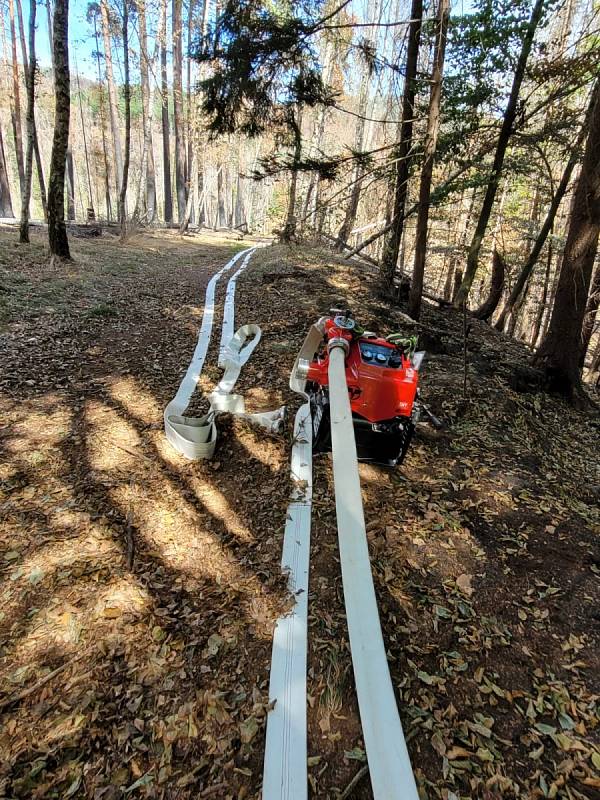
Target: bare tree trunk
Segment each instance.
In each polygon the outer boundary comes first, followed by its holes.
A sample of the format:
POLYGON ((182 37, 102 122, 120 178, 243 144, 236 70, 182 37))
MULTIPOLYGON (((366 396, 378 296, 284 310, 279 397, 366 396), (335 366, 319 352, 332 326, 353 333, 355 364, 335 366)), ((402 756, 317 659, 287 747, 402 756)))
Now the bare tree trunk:
POLYGON ((12 218, 14 216, 6 163, 3 138, 1 124, 0 127, 0 217, 12 218))
POLYGON ((105 109, 105 98, 101 75, 99 39, 97 23, 97 11, 93 16, 94 32, 96 48, 96 57, 98 77, 99 97, 99 106, 101 127, 103 156, 105 173, 104 175, 105 179, 104 183, 106 212, 108 221, 112 221, 112 208, 110 186, 110 180, 106 136, 105 109))
POLYGON ((288 124, 292 129, 294 137, 294 146, 293 165, 291 171, 291 176, 286 219, 282 236, 282 241, 289 242, 292 240, 295 234, 297 221, 296 216, 296 204, 297 182, 298 174, 297 165, 300 161, 302 149, 302 107, 298 105, 297 112, 290 108, 288 115, 288 124))
POLYGON ((527 259, 513 286, 509 297, 494 327, 498 330, 503 330, 513 315, 515 306, 519 299, 541 253, 548 235, 553 226, 557 211, 566 192, 574 168, 580 156, 579 150, 588 130, 588 122, 586 118, 570 156, 549 208, 545 219, 527 259))
POLYGON ((27 145, 25 161, 25 172, 24 189, 21 200, 20 243, 29 243, 29 207, 31 194, 34 138, 35 128, 34 116, 36 59, 35 50, 36 2, 32 1, 30 5, 29 20, 29 50, 30 60, 29 67, 26 71, 27 101, 26 121, 27 127, 27 145))
MULTIPOLYGON (((33 129, 33 152, 35 157, 37 174, 40 193, 40 198, 44 220, 47 222, 47 197, 42 163, 38 140, 35 118, 35 80, 34 83, 34 106, 33 129)), ((28 74, 33 67, 28 66, 28 59, 23 20, 21 0, 16 0, 17 13, 19 24, 22 56, 26 87, 28 88, 29 75, 28 74)), ((37 68, 36 63, 33 68, 34 73, 37 68)), ((31 42, 31 34, 29 37, 31 42)))
MULTIPOLYGON (((186 180, 188 195, 192 193, 192 188, 193 184, 191 179, 193 151, 193 142, 194 136, 192 130, 192 92, 191 88, 192 76, 192 60, 189 55, 192 44, 192 33, 195 4, 194 0, 188 0, 187 33, 186 85, 186 100, 187 104, 186 115, 186 137, 187 141, 186 156, 186 180)), ((194 213, 194 206, 192 205, 189 221, 193 221, 194 213)), ((187 204, 186 206, 186 215, 187 213, 187 204)))
POLYGON ((113 147, 113 152, 115 168, 116 191, 119 196, 123 178, 123 163, 116 89, 114 79, 112 57, 109 11, 107 0, 100 0, 100 5, 105 59, 105 72, 108 91, 109 107, 113 147))
POLYGON ((439 0, 436 24, 436 35, 433 61, 427 131, 424 152, 424 160, 421 175, 419 193, 419 208, 416 227, 414 267, 409 296, 408 313, 414 319, 419 319, 421 306, 427 245, 427 234, 433 169, 440 124, 440 111, 442 82, 449 14, 449 0, 439 0))
POLYGON ((475 318, 485 321, 489 321, 497 307, 501 299, 504 285, 505 269, 505 260, 495 247, 493 254, 492 272, 490 290, 487 298, 477 310, 473 314, 475 318))
POLYGON ((199 198, 197 208, 198 224, 199 228, 208 224, 206 209, 206 179, 205 177, 206 173, 204 167, 201 171, 199 167, 198 172, 198 180, 197 189, 199 198))
MULTIPOLYGON (((352 173, 353 185, 342 224, 338 232, 337 241, 334 249, 338 252, 342 252, 345 248, 354 224, 359 204, 364 166, 357 160, 352 173)), ((358 153, 363 149, 365 122, 364 117, 368 109, 369 87, 371 72, 369 64, 365 62, 359 97, 358 116, 355 132, 354 151, 358 153)))
POLYGON ((402 108, 402 118, 399 143, 394 155, 397 160, 393 215, 390 225, 390 233, 385 242, 379 273, 379 279, 382 286, 388 293, 393 288, 394 280, 404 225, 404 213, 408 189, 408 183, 410 171, 414 110, 416 90, 416 75, 421 33, 423 9, 423 0, 412 0, 405 74, 402 108))
POLYGON ((9 0, 8 6, 9 10, 9 17, 12 61, 12 83, 13 107, 14 111, 12 119, 14 140, 19 182, 20 193, 22 197, 24 192, 25 176, 23 150, 21 112, 19 78, 16 41, 16 34, 14 10, 14 4, 13 0, 9 0))
MULTIPOLYGON (((184 217, 179 229, 179 234, 183 235, 188 229, 192 214, 194 199, 194 191, 189 191, 184 217)), ((198 163, 196 151, 193 147, 192 150, 192 161, 190 167, 190 182, 197 181, 198 177, 198 163)))
POLYGON ((168 224, 172 222, 173 216, 170 158, 169 102, 167 72, 167 50, 166 46, 167 30, 166 0, 161 0, 161 23, 159 35, 160 39, 161 81, 161 92, 162 100, 161 107, 163 162, 164 211, 164 221, 168 224))
POLYGON ((192 155, 191 161, 189 165, 189 187, 184 217, 180 225, 179 232, 181 235, 186 232, 192 219, 194 212, 198 181, 198 152, 200 151, 199 140, 198 109, 198 104, 192 99, 192 107, 189 114, 189 124, 188 135, 190 138, 190 151, 192 155))
POLYGON ((462 283, 454 301, 456 308, 466 304, 478 267, 480 251, 487 228, 497 191, 508 145, 518 110, 519 95, 535 33, 542 16, 546 0, 536 0, 524 36, 519 57, 513 78, 512 86, 499 135, 491 173, 478 220, 471 243, 467 259, 467 263, 462 283))
POLYGON ((597 251, 600 228, 600 78, 597 78, 591 98, 590 127, 580 174, 573 200, 567 238, 561 266, 551 319, 547 333, 536 354, 535 363, 544 369, 548 387, 571 399, 581 395, 581 368, 582 330, 593 267, 597 251))
POLYGON ((178 215, 179 224, 183 223, 187 200, 185 176, 185 147, 183 113, 182 60, 182 0, 173 0, 172 4, 173 46, 173 120, 175 139, 175 175, 178 215))
POLYGON ((59 258, 70 259, 70 253, 64 218, 64 200, 65 170, 69 136, 70 108, 70 85, 68 39, 68 15, 69 5, 68 0, 55 0, 53 24, 53 65, 55 96, 55 118, 49 182, 48 203, 48 229, 50 252, 59 258))
POLYGON ((600 266, 597 266, 593 278, 585 314, 582 331, 581 352, 580 364, 583 367, 586 355, 594 329, 595 321, 600 302, 600 266))
MULTIPOLYGON (((352 187, 343 222, 339 230, 335 247, 336 252, 343 252, 346 246, 355 222, 358 210, 362 185, 362 179, 365 168, 361 161, 356 161, 352 173, 352 187)), ((365 132, 369 106, 369 91, 373 69, 373 62, 367 57, 363 57, 363 71, 360 89, 354 140, 354 151, 359 154, 365 147, 365 142, 369 142, 369 131, 365 132)), ((377 0, 374 4, 373 14, 368 16, 375 22, 381 21, 381 3, 377 0)), ((375 49, 375 43, 372 38, 366 38, 365 43, 365 50, 375 49)))
POLYGON ((148 52, 148 43, 146 23, 146 13, 144 0, 137 0, 136 4, 138 15, 140 46, 141 44, 140 76, 142 99, 142 110, 144 137, 142 168, 145 163, 145 177, 142 170, 139 180, 145 180, 146 209, 148 222, 152 223, 156 214, 156 185, 152 130, 152 95, 149 78, 150 60, 148 52))
POLYGON ((468 208, 458 241, 455 246, 455 252, 452 254, 445 284, 443 296, 445 300, 451 300, 453 296, 455 271, 459 262, 462 258, 468 234, 469 225, 473 212, 476 196, 476 191, 472 189, 468 208))
POLYGON ((94 206, 92 184, 87 141, 86 128, 84 119, 79 74, 76 64, 76 75, 78 94, 78 101, 80 113, 80 117, 85 160, 88 189, 88 206, 86 212, 86 220, 95 220, 95 211, 94 206))
POLYGON ((67 198, 67 219, 70 221, 74 221, 76 216, 75 201, 74 169, 72 151, 69 145, 67 150, 66 165, 67 198))
MULTIPOLYGON (((526 311, 527 299, 533 284, 533 279, 535 271, 535 266, 528 278, 524 288, 513 307, 511 315, 506 326, 506 331, 508 335, 514 338, 517 324, 521 322, 522 312, 526 311)), ((541 193, 539 180, 536 182, 533 199, 531 206, 529 218, 529 228, 532 232, 539 224, 540 200, 541 193)), ((554 182, 551 174, 549 174, 551 186, 552 198, 554 193, 554 182)), ((525 250, 524 255, 526 258, 529 238, 528 236, 523 249, 525 250)), ((509 284, 509 296, 512 288, 509 284)))
POLYGON ((227 227, 227 223, 224 193, 224 179, 223 175, 224 169, 224 165, 222 164, 218 166, 217 175, 217 213, 215 217, 215 229, 219 227, 227 227))
POLYGON ((119 197, 119 211, 120 233, 121 241, 124 241, 127 231, 126 197, 128 182, 130 159, 131 123, 130 85, 129 62, 129 50, 128 21, 129 17, 128 4, 129 0, 123 0, 123 53, 124 75, 125 127, 125 147, 122 179, 119 197))
MULTIPOLYGON (((546 266, 542 289, 542 295, 539 302, 532 330, 530 341, 530 346, 535 349, 538 341, 546 308, 549 289, 553 252, 552 240, 550 240, 546 260, 546 266)), ((552 229, 550 233, 552 234, 552 229)))
MULTIPOLYGON (((194 186, 194 190, 199 196, 198 204, 194 203, 196 210, 198 227, 209 224, 208 219, 206 199, 206 160, 204 154, 198 154, 198 179, 194 186)), ((210 4, 209 0, 203 0, 202 16, 201 21, 201 31, 202 37, 206 37, 208 32, 208 25, 210 8, 210 4)), ((202 63, 199 67, 198 77, 201 81, 206 75, 206 65, 202 63)), ((197 98, 197 106, 201 108, 201 99, 197 98)))
POLYGON ((589 372, 587 376, 587 381, 596 387, 600 386, 600 338, 599 336, 592 359, 589 372))

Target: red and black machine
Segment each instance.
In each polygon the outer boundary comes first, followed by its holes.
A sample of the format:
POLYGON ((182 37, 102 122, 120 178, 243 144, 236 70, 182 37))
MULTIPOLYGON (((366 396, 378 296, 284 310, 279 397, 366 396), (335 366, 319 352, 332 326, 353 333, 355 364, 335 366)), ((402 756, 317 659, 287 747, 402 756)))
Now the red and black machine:
POLYGON ((350 310, 332 309, 330 317, 321 319, 318 326, 323 334, 321 343, 311 361, 303 365, 302 373, 306 378, 306 392, 310 399, 313 429, 313 449, 315 453, 330 452, 331 440, 328 383, 329 347, 333 338, 346 349, 346 376, 356 441, 358 460, 396 467, 405 457, 421 413, 425 412, 436 427, 442 425, 419 400, 419 371, 425 352, 415 352, 417 339, 396 334, 383 338, 363 329, 353 318, 350 310))

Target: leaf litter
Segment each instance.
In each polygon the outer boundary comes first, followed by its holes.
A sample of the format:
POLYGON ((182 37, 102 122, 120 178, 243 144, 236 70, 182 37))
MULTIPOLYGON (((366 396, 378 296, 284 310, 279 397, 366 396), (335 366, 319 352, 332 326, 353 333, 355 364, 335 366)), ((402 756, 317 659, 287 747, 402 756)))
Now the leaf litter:
MULTIPOLYGON (((171 238, 143 237, 118 251, 111 242, 77 243, 81 276, 70 277, 75 310, 95 302, 99 279, 116 315, 73 313, 67 302, 48 311, 41 299, 3 333, 8 365, 2 377, 2 567, 6 580, 0 602, 2 698, 0 796, 15 797, 259 798, 273 620, 290 605, 278 565, 288 496, 291 437, 265 437, 235 419, 220 419, 219 453, 211 464, 183 462, 163 447, 161 415, 193 350, 206 280, 231 252, 230 242, 171 238), (63 670, 21 701, 14 698, 59 667, 63 670), (108 274, 102 264, 118 255, 124 269, 108 274), (133 568, 127 569, 127 536, 134 536, 133 568), (173 269, 163 270, 166 251, 173 269), (68 662, 84 649, 87 657, 68 662)), ((476 323, 470 344, 469 403, 460 398, 460 320, 428 306, 423 317, 428 330, 441 331, 442 351, 429 356, 423 375, 425 399, 448 426, 439 434, 420 428, 405 465, 395 472, 360 466, 369 545, 385 643, 411 758, 423 798, 595 798, 600 790, 598 728, 598 526, 597 422, 549 397, 518 395, 508 387, 506 361, 526 358, 524 349, 476 323)), ((310 323, 344 298, 362 322, 386 335, 404 324, 396 310, 369 292, 369 270, 317 249, 272 247, 258 253, 253 266, 237 283, 236 321, 260 323, 264 339, 239 379, 251 410, 288 404, 291 419, 299 401, 287 388, 289 370, 310 323)), ((334 800, 351 784, 351 797, 371 798, 368 779, 361 773, 364 747, 355 697, 341 584, 329 458, 316 459, 311 563, 309 697, 309 771, 312 796, 334 800)), ((43 273, 44 264, 34 258, 23 274, 43 273)), ((220 376, 215 369, 202 382, 206 392, 220 376)))

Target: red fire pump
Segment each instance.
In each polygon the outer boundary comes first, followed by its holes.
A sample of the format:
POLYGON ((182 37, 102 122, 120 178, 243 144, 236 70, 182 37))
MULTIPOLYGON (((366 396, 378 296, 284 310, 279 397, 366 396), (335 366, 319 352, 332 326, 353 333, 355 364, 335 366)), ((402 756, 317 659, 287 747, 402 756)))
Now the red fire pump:
POLYGON ((434 424, 441 424, 418 399, 419 367, 424 356, 423 352, 415 353, 416 337, 404 338, 397 333, 384 339, 362 329, 352 317, 349 310, 331 309, 331 317, 324 320, 324 340, 314 358, 308 365, 306 375, 306 388, 310 398, 313 424, 313 450, 317 453, 331 451, 331 441, 328 385, 329 347, 334 340, 346 350, 346 376, 359 460, 394 466, 402 462, 410 444, 421 410, 425 410, 434 424))

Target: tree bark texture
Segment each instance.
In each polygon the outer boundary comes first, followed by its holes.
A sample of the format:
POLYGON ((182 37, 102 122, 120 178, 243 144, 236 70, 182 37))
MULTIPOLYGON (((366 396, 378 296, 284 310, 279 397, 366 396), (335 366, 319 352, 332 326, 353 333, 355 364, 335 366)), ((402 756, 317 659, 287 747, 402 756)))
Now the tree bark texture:
MULTIPOLYGON (((353 185, 342 224, 338 232, 337 241, 334 249, 338 252, 343 252, 350 236, 356 218, 360 197, 364 166, 357 160, 352 175, 353 185)), ((354 150, 359 153, 363 148, 365 125, 365 116, 368 108, 369 90, 371 71, 370 65, 365 61, 359 97, 358 112, 358 117, 355 131, 354 150)))
POLYGON ((504 258, 495 247, 493 255, 491 283, 489 293, 487 298, 473 314, 476 318, 485 321, 489 321, 497 307, 502 297, 506 267, 504 258))
POLYGON ((4 146, 4 142, 1 125, 0 126, 0 217, 12 218, 14 216, 6 163, 4 146))
MULTIPOLYGON (((370 100, 370 89, 373 70, 373 62, 368 58, 363 56, 363 70, 359 92, 358 115, 355 129, 354 150, 357 154, 367 147, 370 137, 370 131, 366 126, 370 100)), ((338 232, 337 242, 334 249, 338 252, 343 252, 353 229, 358 211, 362 186, 362 180, 365 169, 364 164, 357 160, 352 171, 352 187, 343 222, 338 232)), ((382 4, 377 0, 374 4, 373 13, 368 15, 374 23, 381 21, 382 4)), ((375 49, 375 43, 372 37, 365 40, 365 50, 375 49)))
POLYGON ((152 112, 150 83, 149 76, 150 60, 148 52, 148 44, 145 7, 144 0, 137 0, 137 6, 141 47, 140 73, 144 135, 146 213, 148 223, 152 223, 156 215, 156 184, 152 129, 152 112))
POLYGON ((300 161, 302 150, 302 107, 298 107, 297 112, 289 108, 288 122, 293 132, 294 140, 293 166, 291 172, 291 176, 288 200, 288 205, 285 224, 282 236, 282 241, 289 242, 295 237, 297 221, 296 212, 296 200, 298 171, 296 166, 300 161))
MULTIPOLYGON (((33 83, 34 101, 33 132, 33 153, 35 158, 42 209, 44 219, 47 223, 47 196, 42 162, 37 133, 37 128, 35 118, 35 79, 33 83)), ((19 24, 23 65, 26 86, 29 94, 28 82, 29 80, 29 71, 34 71, 34 77, 37 66, 34 60, 33 65, 28 65, 27 45, 26 47, 21 0, 16 0, 17 13, 19 24)), ((30 46, 33 46, 35 56, 35 30, 32 40, 31 33, 29 29, 30 46)))
POLYGON ((387 291, 392 290, 404 224, 404 212, 408 190, 408 181, 410 173, 410 156, 412 142, 417 66, 421 35, 423 4, 423 0, 412 0, 411 13, 402 106, 402 118, 399 143, 395 155, 397 160, 394 196, 394 205, 389 236, 385 242, 383 255, 381 261, 379 277, 383 288, 387 291))
POLYGON ((101 78, 100 53, 97 19, 97 13, 95 13, 93 18, 95 42, 96 46, 96 57, 98 77, 99 95, 99 104, 100 120, 102 136, 102 147, 104 166, 104 184, 106 215, 108 220, 112 221, 112 209, 110 185, 110 174, 106 138, 105 109, 105 96, 101 78))
POLYGON ((418 320, 420 315, 424 277, 432 177, 440 123, 440 111, 442 82, 449 14, 449 0, 439 0, 435 39, 427 129, 419 191, 419 208, 416 228, 414 265, 409 297, 408 310, 409 316, 418 320))
POLYGON ((162 0, 161 7, 160 51, 161 71, 161 113, 163 160, 164 222, 170 224, 173 219, 171 176, 169 105, 167 66, 167 49, 166 45, 167 33, 167 23, 166 0, 162 0))
POLYGON ((26 70, 27 106, 26 116, 27 144, 25 158, 24 190, 21 199, 20 243, 29 243, 29 209, 31 194, 35 126, 34 115, 35 93, 35 77, 36 67, 35 44, 36 2, 32 1, 30 5, 29 22, 29 53, 30 61, 29 66, 26 70))
POLYGON ((69 136, 70 106, 70 84, 68 38, 68 20, 69 4, 68 0, 55 0, 53 23, 53 63, 55 98, 55 113, 48 196, 48 230, 50 250, 51 254, 64 259, 70 259, 70 253, 64 218, 64 200, 65 170, 69 136))
POLYGON ((12 81, 13 113, 12 118, 14 139, 20 192, 22 197, 24 191, 25 173, 23 151, 22 128, 20 93, 19 76, 17 54, 15 18, 14 7, 14 0, 9 0, 8 6, 9 10, 9 18, 12 62, 12 81))
POLYGON ((549 387, 570 399, 580 395, 581 383, 582 329, 600 230, 600 78, 597 78, 590 102, 590 126, 579 178, 574 195, 567 237, 549 327, 536 355, 536 365, 544 367, 549 387))
POLYGON ((86 211, 86 220, 95 220, 95 213, 93 195, 89 156, 88 150, 86 128, 83 111, 79 73, 76 68, 76 75, 78 95, 78 100, 80 115, 81 128, 84 151, 84 155, 86 171, 88 194, 88 205, 86 211))
POLYGON ((128 182, 130 160, 131 118, 130 85, 128 20, 129 21, 128 0, 123 0, 123 49, 124 83, 123 90, 124 94, 125 114, 125 146, 122 178, 119 196, 119 217, 121 232, 121 240, 125 239, 127 221, 126 198, 128 182))
POLYGON ((180 224, 184 221, 187 199, 185 172, 185 144, 183 110, 182 59, 182 0, 173 0, 172 6, 173 70, 173 121, 175 140, 175 177, 177 201, 178 219, 180 224))
POLYGON ((449 266, 445 282, 443 296, 445 300, 449 301, 453 299, 453 293, 455 285, 454 280, 455 273, 458 263, 462 260, 467 239, 470 221, 472 217, 476 196, 475 190, 471 190, 471 196, 467 211, 455 249, 451 257, 449 266))
POLYGON ((66 165, 67 202, 67 217, 68 221, 74 221, 76 217, 74 171, 73 157, 70 145, 67 150, 66 165))
POLYGON ((593 278, 585 314, 582 331, 581 342, 581 350, 580 365, 583 367, 594 329, 597 318, 597 312, 600 305, 600 266, 596 266, 596 269, 593 278))
POLYGON ((535 349, 539 338, 543 320, 547 305, 547 300, 549 291, 551 270, 554 251, 553 244, 551 239, 549 244, 546 258, 545 271, 543 280, 541 297, 538 303, 537 311, 534 319, 530 341, 530 346, 535 349))

